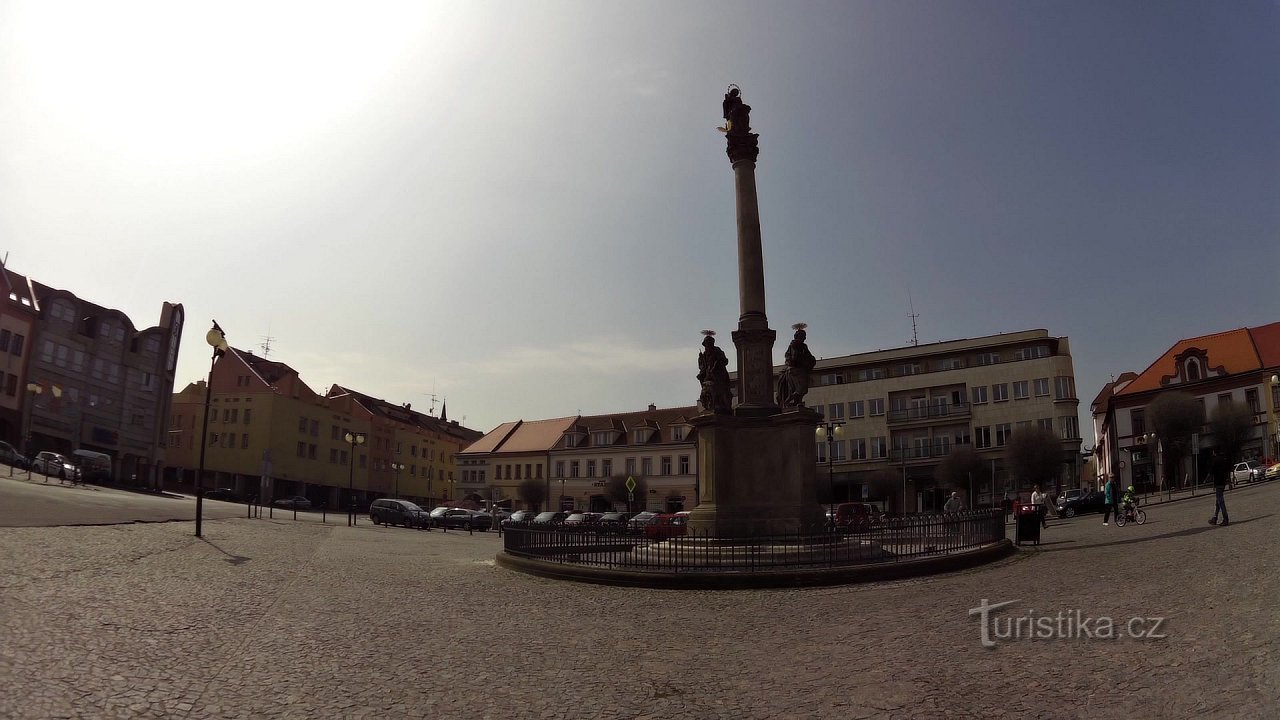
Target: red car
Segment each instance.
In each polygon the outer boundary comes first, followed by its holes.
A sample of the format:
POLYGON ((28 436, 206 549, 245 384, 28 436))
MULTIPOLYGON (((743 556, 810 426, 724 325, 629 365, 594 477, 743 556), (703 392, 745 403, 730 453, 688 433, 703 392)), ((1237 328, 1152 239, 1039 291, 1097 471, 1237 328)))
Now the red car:
POLYGON ((835 507, 835 524, 838 529, 848 532, 864 532, 871 529, 878 519, 878 514, 869 503, 851 502, 853 503, 841 503, 835 507))
POLYGON ((659 514, 644 526, 644 535, 650 539, 665 539, 673 537, 686 535, 688 518, 684 515, 674 514, 659 514))

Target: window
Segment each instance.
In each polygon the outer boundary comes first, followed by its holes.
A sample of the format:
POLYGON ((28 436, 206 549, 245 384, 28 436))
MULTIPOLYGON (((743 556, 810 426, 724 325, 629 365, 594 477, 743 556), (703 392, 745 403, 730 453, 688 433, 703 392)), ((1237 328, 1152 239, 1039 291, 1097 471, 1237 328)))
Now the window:
POLYGON ((52 363, 55 349, 54 343, 47 339, 42 346, 41 357, 41 361, 45 363, 52 363))
POLYGON ((827 462, 826 453, 827 445, 826 441, 818 441, 815 443, 816 447, 816 462, 820 464, 824 464, 827 462))
POLYGON ((296 452, 297 456, 301 458, 305 457, 306 451, 306 446, 304 442, 297 442, 296 452))
POLYGON ((871 369, 860 370, 858 374, 858 379, 862 381, 880 379, 884 379, 884 370, 881 368, 873 368, 871 369))
POLYGON ((1069 376, 1059 376, 1055 378, 1055 385, 1056 399, 1075 399, 1075 391, 1073 378, 1069 376))
POLYGON ((974 427, 973 435, 974 437, 974 446, 980 449, 992 447, 991 434, 991 428, 987 426, 974 427))
POLYGON ((251 422, 251 409, 246 408, 244 414, 244 424, 249 425, 251 422))
POLYGON ((870 408, 870 416, 882 416, 885 414, 884 405, 884 398, 875 398, 869 400, 870 408))
POLYGON ((643 444, 649 441, 650 429, 646 428, 635 429, 633 433, 633 443, 638 444, 643 444))
POLYGON ((610 431, 601 431, 593 434, 592 446, 607 446, 612 444, 613 440, 613 433, 610 431))
POLYGON ((563 447, 568 448, 572 448, 576 446, 574 435, 567 432, 563 437, 563 447))
POLYGON ((841 462, 845 461, 845 451, 846 441, 842 440, 837 440, 832 443, 832 462, 841 462))
POLYGON ((1029 382, 1024 380, 1022 381, 1015 381, 1013 384, 1013 395, 1015 400, 1022 399, 1028 399, 1029 395, 1029 382))
POLYGON ((996 446, 999 447, 1006 445, 1012 433, 1012 429, 1010 423, 1004 423, 995 425, 995 436, 996 446))
POLYGON ((1071 440, 1079 438, 1078 419, 1076 416, 1064 416, 1059 418, 1059 422, 1061 430, 1061 438, 1071 440))
POLYGON ((867 459, 867 449, 866 440, 862 438, 858 438, 849 440, 850 446, 850 458, 853 460, 863 460, 867 459))
POLYGON ((680 425, 672 426, 672 436, 674 441, 683 441, 685 437, 685 426, 680 425))
POLYGON ((882 459, 887 457, 887 445, 886 438, 882 436, 871 438, 872 459, 882 459))
POLYGON ((11 347, 11 353, 18 356, 22 355, 24 343, 24 335, 14 334, 11 347))
POLYGON ((308 444, 308 459, 316 460, 317 455, 317 446, 314 444, 308 444))
POLYGON ((83 372, 83 371, 87 357, 83 351, 77 350, 73 352, 71 367, 73 371, 78 372, 83 372))
POLYGON ((1033 389, 1036 397, 1045 397, 1049 395, 1049 382, 1048 378, 1038 378, 1033 381, 1033 389))
POLYGON ((972 404, 976 405, 979 404, 984 404, 988 402, 987 386, 977 386, 972 388, 972 404))
POLYGON ((999 402, 1008 401, 1008 385, 1005 383, 1001 383, 990 386, 992 387, 992 396, 993 402, 999 402))
POLYGON ((953 440, 956 445, 966 445, 971 444, 972 441, 969 428, 967 427, 955 429, 953 440))
POLYGON ((1038 426, 1043 429, 1053 432, 1053 422, 1052 418, 1042 418, 1037 421, 1038 426))
POLYGON ((532 471, 532 464, 526 463, 524 466, 524 474, 525 478, 533 478, 532 471))
POLYGON ((300 433, 304 433, 307 431, 308 423, 307 418, 303 417, 300 417, 298 430, 300 433))
POLYGON ((4 329, 0 331, 0 349, 7 350, 11 339, 11 334, 10 330, 4 329))
POLYGON ((984 353, 977 355, 977 366, 984 366, 996 364, 1000 363, 1000 357, 998 353, 984 353))
MULTIPOLYGON (((543 475, 542 466, 543 465, 539 464, 535 466, 536 470, 536 479, 542 479, 543 475)), ((483 481, 483 470, 481 473, 481 478, 483 481)))
POLYGON ((861 400, 856 401, 851 401, 849 404, 849 418, 862 418, 865 414, 865 403, 861 400))
POLYGON ((962 369, 965 367, 963 359, 957 358, 950 358, 942 361, 940 366, 941 370, 953 370, 962 369))
POLYGON ((919 374, 921 369, 919 363, 904 363, 898 367, 898 374, 903 376, 919 374))
POLYGON ((687 455, 679 456, 679 475, 690 475, 690 456, 687 455))
POLYGON ((555 477, 559 478, 564 476, 565 467, 565 463, 562 459, 556 462, 555 467, 555 477))
POLYGON ((596 460, 592 459, 586 461, 586 477, 591 478, 596 477, 596 473, 597 465, 596 460))
POLYGON ((629 476, 634 475, 636 471, 636 458, 627 458, 625 461, 625 473, 629 476))
POLYGON ((1252 413, 1257 414, 1261 412, 1259 400, 1259 394, 1257 389, 1247 389, 1245 396, 1247 405, 1252 413))
MULTIPOLYGON (((521 466, 517 463, 514 467, 515 476, 513 477, 518 480, 522 479, 521 470, 521 466)), ((511 471, 510 466, 508 466, 507 473, 507 477, 510 478, 511 476, 511 471)))
POLYGON ((826 417, 831 420, 844 420, 844 403, 831 404, 826 417))
POLYGON ((840 373, 832 373, 830 374, 825 374, 821 376, 821 384, 823 385, 844 384, 844 375, 840 373))
POLYGON ((1145 423, 1145 409, 1135 409, 1130 411, 1131 434, 1136 435, 1140 435, 1145 434, 1146 430, 1145 423))
POLYGON ((608 458, 601 460, 601 476, 606 478, 611 476, 613 472, 612 467, 612 460, 608 458))
POLYGON ((1184 374, 1187 381, 1196 381, 1201 379, 1200 365, 1198 359, 1193 357, 1186 360, 1184 366, 1185 370, 1184 374))
POLYGON ((341 439, 341 431, 339 427, 335 425, 331 426, 331 439, 335 441, 341 439))
POLYGON ((1218 395, 1218 406, 1220 407, 1227 406, 1232 404, 1232 393, 1224 393, 1218 395))
POLYGON ((238 421, 238 409, 232 409, 230 416, 230 422, 234 423, 238 421))
POLYGON ((310 435, 313 437, 318 437, 319 425, 319 420, 310 420, 310 435))
POLYGON ((330 459, 329 457, 330 462, 336 464, 338 461, 338 451, 332 447, 330 450, 330 459))
POLYGON ((668 476, 672 475, 672 457, 668 456, 664 456, 660 458, 660 474, 664 476, 668 476))
POLYGON ((641 459, 641 476, 648 477, 652 475, 652 458, 647 457, 641 459))
POLYGON ((571 460, 569 464, 569 477, 574 478, 579 477, 580 465, 579 461, 575 460, 571 460))
POLYGON ((243 433, 241 437, 241 448, 246 450, 249 446, 249 436, 247 433, 243 433))

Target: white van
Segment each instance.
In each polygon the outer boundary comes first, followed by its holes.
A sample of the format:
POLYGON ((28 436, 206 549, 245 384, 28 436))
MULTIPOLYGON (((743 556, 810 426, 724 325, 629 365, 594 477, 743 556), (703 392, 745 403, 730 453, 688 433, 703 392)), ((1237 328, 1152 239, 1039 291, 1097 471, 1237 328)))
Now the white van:
POLYGON ((80 469, 80 476, 83 481, 109 482, 112 478, 112 470, 113 462, 111 456, 101 453, 87 450, 77 449, 71 453, 71 459, 80 469))

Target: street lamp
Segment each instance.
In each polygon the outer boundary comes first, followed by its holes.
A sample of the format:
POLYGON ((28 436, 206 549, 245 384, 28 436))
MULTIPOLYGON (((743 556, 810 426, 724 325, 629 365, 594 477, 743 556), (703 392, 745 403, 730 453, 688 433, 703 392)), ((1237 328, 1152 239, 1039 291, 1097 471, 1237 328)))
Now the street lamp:
POLYGON ((205 458, 208 441, 207 429, 210 411, 211 392, 214 368, 217 360, 225 354, 229 347, 226 340, 224 332, 214 319, 213 326, 206 334, 206 342, 212 347, 212 354, 209 374, 207 380, 201 438, 201 449, 196 480, 196 506, 195 537, 202 537, 202 530, 203 476, 205 463, 205 458))
POLYGON ((349 527, 356 525, 355 505, 353 484, 354 470, 354 461, 356 448, 365 443, 365 435, 362 433, 356 433, 351 431, 347 431, 344 436, 345 440, 351 445, 351 455, 349 459, 349 500, 348 523, 349 527))
POLYGON ((400 471, 406 468, 404 464, 392 462, 391 466, 395 473, 395 497, 399 498, 398 486, 398 482, 400 471))
POLYGON ((816 430, 817 440, 827 440, 827 455, 829 474, 829 518, 828 527, 834 530, 836 522, 834 511, 834 487, 833 464, 833 444, 836 439, 843 436, 843 421, 828 421, 819 424, 816 430))
MULTIPOLYGON (((30 476, 31 454, 31 436, 32 412, 36 397, 44 392, 44 386, 38 383, 29 382, 26 387, 29 395, 25 410, 25 418, 23 440, 23 452, 29 461, 28 473, 30 476)), ((13 468, 11 464, 10 475, 12 476, 13 472, 13 468)), ((46 472, 46 483, 48 477, 46 472)))

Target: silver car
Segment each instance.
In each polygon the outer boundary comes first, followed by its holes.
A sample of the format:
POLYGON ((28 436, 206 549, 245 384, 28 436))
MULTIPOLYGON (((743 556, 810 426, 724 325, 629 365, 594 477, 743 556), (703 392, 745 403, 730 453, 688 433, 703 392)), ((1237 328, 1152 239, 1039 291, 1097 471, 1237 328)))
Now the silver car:
POLYGON ((43 451, 36 455, 31 464, 31 472, 42 474, 49 477, 57 477, 62 480, 74 480, 78 478, 79 473, 78 469, 67 457, 55 452, 43 451))

